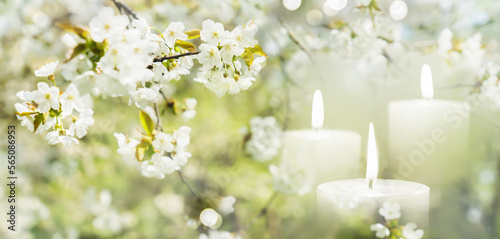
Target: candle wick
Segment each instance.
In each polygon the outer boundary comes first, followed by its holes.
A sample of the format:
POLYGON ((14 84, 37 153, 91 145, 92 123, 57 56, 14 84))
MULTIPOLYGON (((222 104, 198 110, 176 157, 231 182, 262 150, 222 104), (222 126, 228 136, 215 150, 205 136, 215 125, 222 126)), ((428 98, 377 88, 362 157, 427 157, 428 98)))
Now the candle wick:
POLYGON ((370 179, 369 182, 369 189, 373 189, 373 179, 370 179))

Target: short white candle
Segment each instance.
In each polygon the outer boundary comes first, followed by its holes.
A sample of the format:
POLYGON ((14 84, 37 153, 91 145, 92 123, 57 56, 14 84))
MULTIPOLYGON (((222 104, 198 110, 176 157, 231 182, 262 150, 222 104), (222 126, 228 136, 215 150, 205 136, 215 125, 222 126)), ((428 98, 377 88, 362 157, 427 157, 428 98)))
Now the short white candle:
POLYGON ((284 132, 282 139, 283 144, 282 159, 282 164, 292 164, 306 171, 308 177, 315 181, 316 185, 327 181, 357 177, 360 170, 360 157, 361 139, 360 135, 352 131, 340 130, 328 130, 322 129, 324 117, 323 104, 322 96, 320 91, 316 90, 313 99, 312 115, 311 122, 312 130, 293 130, 284 132))
POLYGON ((459 178, 460 174, 456 173, 460 167, 466 167, 468 148, 469 114, 468 107, 464 102, 434 99, 432 78, 432 74, 429 65, 423 65, 421 79, 421 90, 423 99, 403 100, 390 102, 388 107, 389 145, 389 150, 391 170, 394 178, 409 179, 428 184, 435 185, 448 181, 459 178), (453 166, 449 166, 450 162, 453 162, 453 166))
POLYGON ((365 179, 357 179, 334 181, 322 184, 317 187, 317 202, 320 224, 326 225, 330 234, 346 229, 356 230, 360 228, 349 228, 355 226, 357 222, 361 222, 365 229, 369 229, 370 225, 377 223, 383 223, 379 210, 385 202, 396 203, 401 207, 401 217, 398 219, 400 224, 407 223, 416 223, 418 227, 426 231, 428 226, 429 208, 429 199, 430 189, 425 185, 409 181, 377 179, 378 169, 378 156, 373 126, 370 124, 367 161, 367 173, 365 179))

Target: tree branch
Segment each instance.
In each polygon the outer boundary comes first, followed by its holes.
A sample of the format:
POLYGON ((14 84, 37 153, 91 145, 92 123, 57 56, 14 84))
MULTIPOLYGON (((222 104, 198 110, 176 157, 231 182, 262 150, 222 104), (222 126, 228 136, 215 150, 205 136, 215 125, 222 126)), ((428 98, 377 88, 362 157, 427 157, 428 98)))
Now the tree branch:
POLYGON ((310 50, 298 39, 290 28, 286 25, 281 17, 278 17, 278 19, 280 23, 285 29, 286 30, 289 37, 297 46, 307 54, 310 60, 314 62, 313 56, 310 50))
POLYGON ((200 51, 195 51, 197 52, 188 52, 176 55, 168 56, 158 57, 154 58, 153 62, 162 62, 169 59, 177 59, 181 57, 193 55, 196 55, 200 53, 200 51))
POLYGON ((268 200, 265 205, 259 212, 259 214, 254 217, 245 228, 248 229, 260 218, 266 215, 270 206, 274 200, 275 200, 278 195, 278 193, 279 192, 275 191, 268 200))
POLYGON ((111 0, 119 11, 120 11, 121 14, 128 16, 130 20, 137 19, 138 19, 137 15, 131 8, 124 4, 115 0, 111 0))

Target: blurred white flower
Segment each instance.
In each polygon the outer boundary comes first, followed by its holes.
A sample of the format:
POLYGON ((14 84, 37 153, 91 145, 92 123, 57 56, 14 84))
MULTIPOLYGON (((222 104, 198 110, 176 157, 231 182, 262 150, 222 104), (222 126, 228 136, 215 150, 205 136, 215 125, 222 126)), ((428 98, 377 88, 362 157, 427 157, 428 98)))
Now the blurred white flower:
POLYGON ((173 136, 176 142, 176 151, 184 151, 187 146, 189 145, 190 141, 190 136, 191 128, 187 126, 182 126, 174 132, 173 136))
POLYGON ((197 100, 194 98, 187 98, 189 99, 185 99, 186 106, 186 110, 182 113, 182 117, 184 121, 187 121, 195 117, 196 113, 195 108, 197 104, 197 100))
POLYGON ((135 103, 136 106, 141 109, 145 109, 146 106, 150 103, 156 103, 158 100, 158 91, 150 88, 140 88, 135 91, 131 93, 131 95, 129 99, 129 105, 133 103, 135 103))
POLYGON ((217 213, 214 209, 210 208, 206 208, 201 212, 199 217, 202 224, 213 229, 219 228, 222 223, 222 219, 219 213, 217 213))
POLYGON ((139 163, 135 156, 136 148, 136 146, 140 143, 138 140, 134 139, 130 139, 128 138, 124 135, 120 133, 114 133, 114 135, 117 139, 119 148, 118 148, 117 152, 121 155, 122 155, 123 160, 129 165, 136 165, 139 163))
POLYGON ((417 225, 414 223, 407 223, 403 228, 402 232, 403 236, 407 239, 420 239, 423 237, 424 233, 425 232, 421 229, 417 229, 417 225))
POLYGON ((399 219, 401 216, 401 211, 400 213, 401 208, 399 204, 387 201, 383 203, 382 208, 379 209, 379 214, 385 218, 387 220, 399 219))
POLYGON ((200 239, 241 239, 243 238, 239 235, 225 231, 209 230, 208 233, 208 235, 204 234, 199 234, 201 235, 197 238, 200 239))
POLYGON ((370 230, 374 231, 376 233, 376 237, 379 238, 385 238, 390 235, 390 231, 385 225, 378 223, 377 223, 370 226, 370 230))
POLYGON ((129 19, 124 15, 119 15, 115 16, 115 12, 113 8, 109 7, 103 7, 98 13, 98 15, 92 19, 89 23, 91 37, 94 41, 98 42, 102 42, 106 39, 113 35, 121 34, 126 28, 129 23, 129 19))
POLYGON ((39 77, 47 77, 53 75, 56 68, 59 63, 58 61, 53 61, 55 62, 51 62, 47 63, 35 70, 34 74, 39 77))
POLYGON ((273 184, 276 191, 287 194, 291 194, 304 195, 310 192, 312 188, 314 182, 307 176, 305 171, 301 168, 290 165, 283 165, 279 168, 274 165, 270 165, 269 169, 273 177, 273 184))
POLYGON ((251 136, 246 145, 246 150, 255 160, 260 161, 267 161, 272 159, 278 154, 281 147, 281 138, 282 131, 275 118, 270 116, 265 118, 258 117, 254 117, 250 119, 250 132, 251 136))
POLYGON ((245 48, 250 47, 254 47, 259 42, 255 39, 255 35, 258 29, 257 25, 255 23, 254 25, 254 20, 250 20, 252 21, 247 22, 244 27, 242 26, 237 26, 231 33, 234 38, 241 46, 245 48))
POLYGON ((174 150, 174 146, 172 143, 173 139, 174 139, 172 135, 162 132, 160 132, 156 134, 154 139, 152 143, 153 147, 157 150, 161 151, 162 152, 171 152, 174 150))
POLYGON ((223 197, 220 201, 217 208, 219 212, 223 215, 227 215, 235 211, 233 206, 236 201, 236 199, 232 196, 226 196, 228 197, 223 197))

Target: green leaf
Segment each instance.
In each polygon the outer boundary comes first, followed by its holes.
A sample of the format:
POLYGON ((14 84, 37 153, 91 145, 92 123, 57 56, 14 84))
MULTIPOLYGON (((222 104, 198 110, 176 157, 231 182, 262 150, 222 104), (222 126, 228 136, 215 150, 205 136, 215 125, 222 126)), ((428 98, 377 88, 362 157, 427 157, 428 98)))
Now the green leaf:
POLYGON ((189 39, 194 39, 200 37, 200 30, 198 29, 192 29, 194 30, 190 30, 185 32, 184 33, 188 35, 188 39, 191 40, 189 39))
POLYGON ((154 124, 152 120, 149 115, 145 112, 144 111, 140 111, 139 117, 140 115, 140 121, 142 126, 146 132, 147 133, 151 136, 154 128, 154 124))
POLYGON ((39 127, 41 123, 45 121, 45 119, 44 114, 40 113, 39 113, 35 116, 34 123, 34 131, 32 132, 36 132, 37 128, 39 127))
POLYGON ((82 44, 79 44, 74 48, 72 53, 70 57, 67 59, 66 59, 65 63, 69 61, 86 50, 87 48, 86 44, 80 43, 82 44))
POLYGON ((83 39, 87 40, 87 39, 89 36, 89 31, 85 29, 82 27, 72 25, 68 23, 56 23, 56 25, 68 32, 73 33, 83 39))
POLYGON ((195 52, 196 50, 196 48, 192 43, 184 41, 177 39, 175 45, 180 47, 190 52, 195 52))
POLYGON ((250 67, 252 64, 254 59, 254 55, 249 48, 246 48, 244 53, 241 55, 239 56, 242 57, 245 61, 246 65, 250 67))
POLYGON ((143 141, 144 142, 142 142, 136 146, 136 159, 140 162, 142 162, 144 158, 145 154, 146 151, 151 144, 143 141))
POLYGON ((149 144, 149 146, 146 151, 145 154, 149 158, 151 159, 152 156, 155 152, 153 148, 152 144, 149 144))
POLYGON ((263 50, 257 43, 255 46, 251 48, 246 48, 248 49, 253 53, 261 56, 268 57, 263 50))

